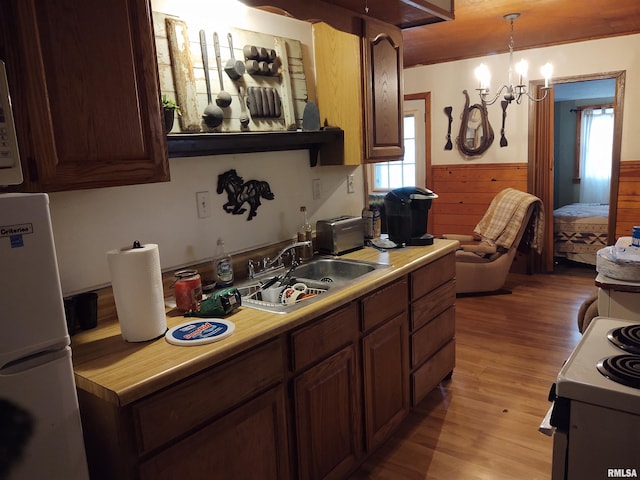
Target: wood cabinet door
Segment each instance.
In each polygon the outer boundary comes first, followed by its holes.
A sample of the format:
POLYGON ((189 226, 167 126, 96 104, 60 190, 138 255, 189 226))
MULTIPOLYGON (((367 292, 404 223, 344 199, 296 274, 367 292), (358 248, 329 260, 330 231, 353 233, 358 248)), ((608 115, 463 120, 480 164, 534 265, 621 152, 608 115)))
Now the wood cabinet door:
POLYGON ((9 32, 5 37, 10 86, 14 100, 20 149, 27 181, 25 189, 48 191, 69 190, 164 181, 169 179, 168 154, 161 116, 159 81, 150 6, 147 0, 62 0, 54 2, 30 0, 1 0, 0 15, 4 17, 3 27, 9 23, 9 32))
POLYGON ((403 134, 402 36, 398 28, 378 22, 367 20, 365 24, 364 51, 365 109, 366 127, 365 131, 366 161, 370 162, 398 160, 402 159, 404 151, 403 134))
POLYGON ((219 420, 200 430, 143 463, 140 467, 140 479, 145 480, 205 479, 228 480, 250 479, 271 480, 287 480, 290 476, 289 469, 287 435, 283 388, 279 386, 266 392, 252 401, 234 410, 219 420))
POLYGON ((294 395, 298 456, 298 478, 302 480, 338 479, 343 478, 358 462, 362 454, 361 421, 361 384, 358 373, 356 349, 355 345, 350 345, 294 379, 294 395))
POLYGON ((408 323, 407 314, 403 313, 393 319, 363 338, 362 343, 363 357, 365 421, 365 437, 367 453, 375 448, 389 436, 390 431, 398 425, 409 412, 409 380, 408 323))
POLYGON ((337 30, 324 22, 313 24, 316 92, 318 105, 321 117, 321 123, 341 127, 344 131, 344 155, 322 155, 320 160, 323 165, 361 165, 363 155, 363 108, 361 88, 362 79, 360 37, 337 30))

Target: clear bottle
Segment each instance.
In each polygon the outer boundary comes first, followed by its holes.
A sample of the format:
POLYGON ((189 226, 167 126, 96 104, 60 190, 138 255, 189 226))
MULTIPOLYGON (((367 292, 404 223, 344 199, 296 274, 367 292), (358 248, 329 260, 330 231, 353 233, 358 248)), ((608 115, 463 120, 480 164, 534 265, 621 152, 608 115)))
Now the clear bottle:
MULTIPOLYGON (((304 241, 313 241, 312 232, 312 227, 308 219, 307 215, 306 206, 300 206, 301 218, 301 223, 298 229, 297 235, 297 239, 299 242, 304 241)), ((312 258, 314 250, 312 243, 310 246, 298 247, 297 252, 301 260, 308 260, 312 258)))
POLYGON ((234 275, 233 277, 232 259, 231 255, 225 252, 224 243, 222 239, 218 237, 216 250, 213 262, 214 278, 217 288, 231 286, 233 283, 234 275))

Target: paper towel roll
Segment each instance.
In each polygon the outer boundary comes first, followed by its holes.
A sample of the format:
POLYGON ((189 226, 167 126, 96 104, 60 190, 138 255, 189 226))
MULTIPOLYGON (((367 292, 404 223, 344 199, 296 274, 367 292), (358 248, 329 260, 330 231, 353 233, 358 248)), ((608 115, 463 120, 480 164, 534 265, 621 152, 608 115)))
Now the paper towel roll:
POLYGON ((164 334, 167 329, 164 301, 163 288, 158 246, 154 244, 146 244, 137 249, 130 247, 108 251, 107 256, 118 318, 124 340, 131 342, 138 342, 154 339, 164 334))

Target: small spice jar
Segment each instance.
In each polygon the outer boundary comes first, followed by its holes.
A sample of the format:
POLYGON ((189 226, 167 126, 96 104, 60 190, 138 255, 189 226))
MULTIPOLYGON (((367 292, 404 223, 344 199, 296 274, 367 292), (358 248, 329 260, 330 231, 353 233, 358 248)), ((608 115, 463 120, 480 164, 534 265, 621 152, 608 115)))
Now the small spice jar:
POLYGON ((175 273, 176 280, 174 284, 174 294, 176 302, 176 308, 184 312, 197 309, 198 304, 202 299, 202 290, 201 277, 196 270, 186 269, 188 270, 181 270, 175 273))

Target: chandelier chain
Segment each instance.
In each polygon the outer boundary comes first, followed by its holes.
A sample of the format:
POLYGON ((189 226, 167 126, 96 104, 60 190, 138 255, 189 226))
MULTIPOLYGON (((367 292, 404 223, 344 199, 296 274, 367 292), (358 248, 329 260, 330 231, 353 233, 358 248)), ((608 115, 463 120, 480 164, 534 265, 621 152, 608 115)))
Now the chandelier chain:
POLYGON ((514 31, 514 21, 513 18, 510 22, 511 26, 510 34, 509 49, 511 53, 513 53, 514 41, 513 37, 514 31))

